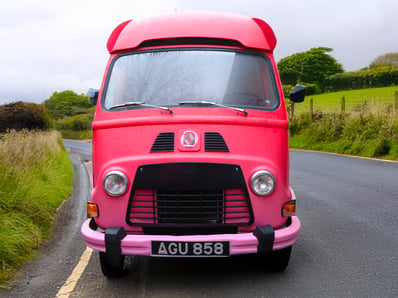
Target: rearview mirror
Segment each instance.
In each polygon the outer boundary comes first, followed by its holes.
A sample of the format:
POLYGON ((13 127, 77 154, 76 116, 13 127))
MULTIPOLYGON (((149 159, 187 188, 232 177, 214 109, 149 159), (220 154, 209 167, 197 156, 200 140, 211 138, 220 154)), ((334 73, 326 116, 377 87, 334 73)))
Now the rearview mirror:
POLYGON ((291 89, 289 96, 291 101, 297 103, 303 102, 305 98, 306 91, 306 87, 302 85, 297 84, 296 86, 291 89))
POLYGON ((88 96, 90 100, 91 104, 96 105, 97 103, 99 91, 100 90, 96 89, 90 88, 87 93, 88 96))

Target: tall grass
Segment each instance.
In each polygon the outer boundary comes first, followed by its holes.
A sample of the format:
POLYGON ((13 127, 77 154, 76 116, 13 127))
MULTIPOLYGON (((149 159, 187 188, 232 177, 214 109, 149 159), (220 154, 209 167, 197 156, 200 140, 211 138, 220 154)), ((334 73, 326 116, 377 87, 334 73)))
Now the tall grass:
POLYGON ((0 136, 0 287, 4 287, 7 281, 14 276, 20 266, 35 255, 35 250, 51 235, 52 225, 56 215, 56 208, 71 194, 73 171, 68 155, 62 144, 60 134, 55 131, 38 132, 26 131, 20 132, 10 132, 0 136))

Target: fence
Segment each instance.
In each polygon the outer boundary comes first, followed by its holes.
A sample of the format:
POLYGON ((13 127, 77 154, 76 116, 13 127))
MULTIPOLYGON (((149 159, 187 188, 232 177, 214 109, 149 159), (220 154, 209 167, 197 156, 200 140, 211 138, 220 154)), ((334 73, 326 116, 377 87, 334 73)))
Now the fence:
MULTIPOLYGON (((391 112, 393 118, 397 117, 398 113, 398 91, 395 91, 394 93, 391 112)), ((313 120, 314 118, 314 109, 313 98, 309 98, 309 111, 310 119, 313 120)), ((340 113, 345 113, 346 111, 346 100, 345 96, 342 96, 340 102, 340 113)), ((290 119, 294 117, 295 115, 295 103, 291 101, 290 106, 288 109, 289 117, 290 119)))

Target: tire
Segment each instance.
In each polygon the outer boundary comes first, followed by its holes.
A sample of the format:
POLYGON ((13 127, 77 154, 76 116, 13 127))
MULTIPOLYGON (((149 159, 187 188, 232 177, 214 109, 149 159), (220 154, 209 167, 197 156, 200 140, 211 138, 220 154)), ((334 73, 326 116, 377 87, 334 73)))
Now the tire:
POLYGON ((269 254, 270 266, 271 270, 275 272, 283 272, 287 267, 289 263, 290 258, 292 249, 292 246, 290 246, 280 250, 273 251, 269 254))
POLYGON ((124 262, 125 256, 123 255, 120 256, 118 263, 115 267, 115 265, 110 263, 107 256, 105 252, 99 252, 100 262, 101 268, 103 275, 107 277, 108 278, 112 278, 124 276, 127 272, 128 271, 124 269, 124 262))
POLYGON ((287 267, 289 263, 292 247, 293 246, 290 246, 283 249, 270 252, 271 253, 263 254, 258 254, 256 259, 257 259, 256 267, 260 270, 262 271, 271 272, 283 272, 287 267))

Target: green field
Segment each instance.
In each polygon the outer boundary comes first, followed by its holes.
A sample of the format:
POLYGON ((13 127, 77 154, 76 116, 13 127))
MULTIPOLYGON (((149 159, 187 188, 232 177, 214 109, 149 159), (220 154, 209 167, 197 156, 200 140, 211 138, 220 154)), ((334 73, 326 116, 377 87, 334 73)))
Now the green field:
POLYGON ((398 86, 394 86, 390 87, 376 88, 353 90, 349 91, 343 91, 306 96, 305 102, 299 104, 295 104, 295 114, 297 115, 309 112, 310 106, 310 99, 313 98, 313 112, 319 110, 325 113, 335 113, 340 112, 341 106, 341 100, 343 96, 345 99, 345 112, 358 112, 365 104, 368 108, 368 110, 374 113, 383 112, 389 112, 393 105, 395 92, 398 92, 398 86))

